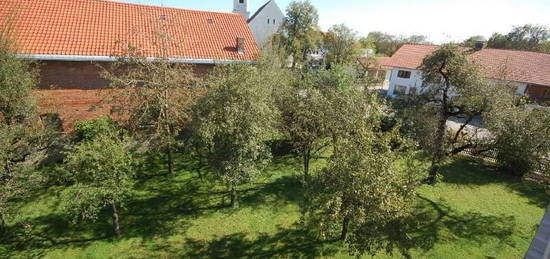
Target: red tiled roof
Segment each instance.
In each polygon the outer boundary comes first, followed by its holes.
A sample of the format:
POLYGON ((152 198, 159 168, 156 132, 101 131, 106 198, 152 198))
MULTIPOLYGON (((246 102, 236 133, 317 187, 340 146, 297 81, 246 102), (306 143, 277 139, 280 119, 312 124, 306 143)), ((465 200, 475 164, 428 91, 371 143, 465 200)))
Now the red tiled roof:
MULTIPOLYGON (((486 77, 496 79, 505 79, 513 81, 550 86, 550 54, 534 52, 512 50, 490 49, 486 48, 478 51, 473 51, 470 57, 481 66, 482 70, 486 77)), ((417 45, 407 44, 402 47, 392 56, 387 65, 394 67, 399 67, 413 69, 417 69, 422 63, 423 59, 437 49, 440 46, 428 45, 417 45)))
POLYGON ((377 68, 383 69, 387 69, 391 67, 390 65, 389 67, 390 57, 376 57, 374 60, 366 58, 359 58, 359 63, 364 67, 368 69, 379 69, 377 68))
POLYGON ((66 55, 89 56, 111 56, 119 54, 131 45, 142 51, 141 55, 148 57, 164 57, 188 59, 241 60, 254 60, 258 58, 259 49, 244 17, 239 14, 198 11, 114 2, 101 0, 0 0, 0 24, 6 24, 6 17, 13 17, 18 53, 29 55, 66 55), (236 50, 237 38, 245 38, 245 54, 238 54, 236 50), (167 49, 167 54, 161 54, 161 49, 167 49))

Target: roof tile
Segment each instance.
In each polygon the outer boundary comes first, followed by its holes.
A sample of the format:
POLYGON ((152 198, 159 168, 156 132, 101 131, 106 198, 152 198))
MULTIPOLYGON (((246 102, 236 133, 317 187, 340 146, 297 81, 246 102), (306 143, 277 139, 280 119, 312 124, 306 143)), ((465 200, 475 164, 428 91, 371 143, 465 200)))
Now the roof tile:
POLYGON ((149 57, 167 56, 173 58, 228 60, 254 60, 258 57, 259 49, 244 17, 239 14, 199 11, 123 3, 99 0, 0 0, 0 24, 6 24, 6 17, 15 17, 16 40, 19 54, 44 55, 113 56, 120 54, 130 45, 143 51, 142 55, 149 57), (243 55, 236 52, 236 38, 245 38, 246 51, 243 55), (163 44, 167 45, 167 54, 162 56, 160 50, 163 44), (213 20, 212 24, 208 23, 209 18, 213 20))

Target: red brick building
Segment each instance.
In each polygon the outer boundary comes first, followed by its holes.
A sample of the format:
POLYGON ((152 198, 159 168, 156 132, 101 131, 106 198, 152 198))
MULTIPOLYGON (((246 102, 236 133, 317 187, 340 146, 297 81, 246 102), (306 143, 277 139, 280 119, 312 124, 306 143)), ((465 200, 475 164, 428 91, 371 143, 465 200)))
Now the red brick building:
POLYGON ((132 4, 101 0, 1 0, 0 5, 0 25, 9 29, 17 47, 16 52, 23 58, 39 61, 41 71, 39 88, 36 92, 39 99, 42 112, 59 114, 66 128, 71 128, 76 121, 88 119, 109 112, 105 110, 88 111, 91 104, 98 103, 97 91, 109 84, 99 75, 102 69, 131 47, 139 50, 141 55, 150 58, 168 58, 173 62, 192 64, 196 71, 201 74, 210 70, 215 64, 253 61, 258 58, 259 49, 244 17, 238 14, 200 11, 132 4))

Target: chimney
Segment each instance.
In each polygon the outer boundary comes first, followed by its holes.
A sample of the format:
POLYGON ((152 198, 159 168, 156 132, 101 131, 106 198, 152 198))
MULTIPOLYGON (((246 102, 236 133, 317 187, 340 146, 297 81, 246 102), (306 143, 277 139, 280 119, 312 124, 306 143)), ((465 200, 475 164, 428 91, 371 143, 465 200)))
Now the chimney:
POLYGON ((244 54, 245 52, 245 38, 239 38, 241 37, 237 38, 237 53, 240 54, 244 54))
POLYGON ((484 41, 476 41, 475 45, 474 46, 475 51, 479 51, 485 48, 486 46, 486 42, 484 41))

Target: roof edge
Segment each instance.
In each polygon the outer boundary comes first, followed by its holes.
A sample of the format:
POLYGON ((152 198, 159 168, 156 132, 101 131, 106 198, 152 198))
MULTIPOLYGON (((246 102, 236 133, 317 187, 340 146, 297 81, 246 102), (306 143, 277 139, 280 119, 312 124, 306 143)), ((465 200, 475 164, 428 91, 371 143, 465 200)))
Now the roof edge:
MULTIPOLYGON (((17 56, 20 58, 33 60, 54 61, 62 61, 85 62, 113 62, 117 61, 118 57, 112 56, 91 56, 69 55, 60 55, 38 54, 27 55, 25 54, 18 54, 17 56)), ((227 59, 223 60, 211 59, 203 59, 181 58, 167 58, 168 61, 175 63, 198 64, 222 64, 245 63, 256 63, 256 60, 231 60, 227 59)), ((149 61, 162 60, 162 58, 152 57, 145 57, 149 61)))

